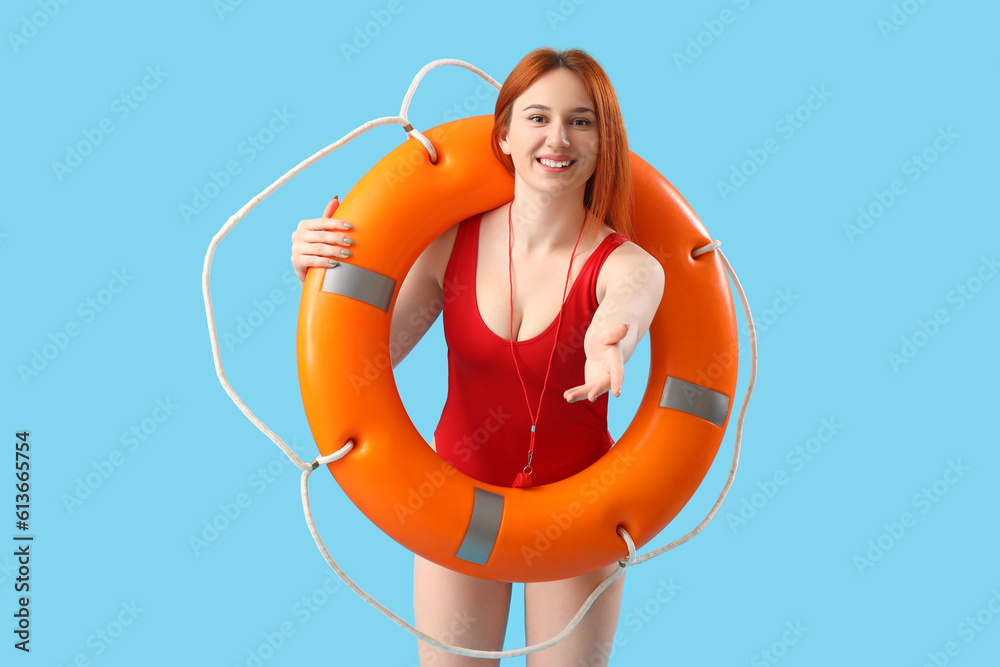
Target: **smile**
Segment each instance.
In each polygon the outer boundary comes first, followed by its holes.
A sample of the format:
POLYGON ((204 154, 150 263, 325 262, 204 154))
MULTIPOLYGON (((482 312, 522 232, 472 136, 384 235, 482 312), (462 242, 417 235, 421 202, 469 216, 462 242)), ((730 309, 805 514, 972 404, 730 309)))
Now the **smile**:
POLYGON ((576 160, 566 160, 558 161, 545 158, 538 158, 536 161, 544 167, 551 169, 562 169, 567 168, 573 164, 576 160))

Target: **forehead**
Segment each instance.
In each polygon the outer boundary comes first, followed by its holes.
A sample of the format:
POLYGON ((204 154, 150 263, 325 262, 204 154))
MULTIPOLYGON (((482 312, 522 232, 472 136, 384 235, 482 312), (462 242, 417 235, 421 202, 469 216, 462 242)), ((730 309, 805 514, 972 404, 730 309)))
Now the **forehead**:
POLYGON ((594 110, 595 106, 582 81, 577 75, 565 68, 559 68, 546 73, 537 79, 515 100, 514 110, 520 112, 530 105, 540 105, 556 110, 574 110, 578 111, 583 108, 594 110))

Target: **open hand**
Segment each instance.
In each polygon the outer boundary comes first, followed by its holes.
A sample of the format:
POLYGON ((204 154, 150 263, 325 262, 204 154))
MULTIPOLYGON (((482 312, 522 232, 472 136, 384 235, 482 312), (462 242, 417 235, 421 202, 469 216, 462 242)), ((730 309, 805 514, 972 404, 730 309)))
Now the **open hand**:
POLYGON ((628 333, 628 325, 620 324, 608 328, 586 347, 585 383, 564 392, 564 397, 569 403, 586 398, 592 402, 610 390, 615 397, 620 396, 624 375, 624 358, 620 343, 628 333))

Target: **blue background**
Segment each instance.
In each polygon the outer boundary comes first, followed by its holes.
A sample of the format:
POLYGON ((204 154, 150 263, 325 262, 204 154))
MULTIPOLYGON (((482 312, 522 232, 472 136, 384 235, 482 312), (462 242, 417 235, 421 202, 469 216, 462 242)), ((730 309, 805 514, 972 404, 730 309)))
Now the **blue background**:
MULTIPOLYGON (((416 642, 339 584, 317 552, 302 519, 297 469, 235 409, 215 378, 199 284, 208 242, 231 214, 290 167, 370 118, 395 114, 413 74, 433 58, 463 58, 502 80, 523 54, 538 46, 584 47, 607 68, 620 97, 632 147, 673 182, 720 241, 747 290, 759 329, 760 367, 736 483, 715 521, 694 541, 629 571, 613 664, 764 665, 884 664, 923 665, 953 642, 951 665, 989 665, 1000 655, 1000 580, 996 513, 998 325, 999 283, 993 263, 1000 247, 994 200, 998 173, 996 3, 979 2, 791 2, 612 3, 592 0, 484 4, 401 0, 394 15, 382 0, 347 3, 96 3, 16 0, 3 9, 3 175, 7 213, 0 222, 0 273, 4 302, 0 432, 10 443, 1 465, 0 598, 3 664, 247 665, 271 632, 293 630, 264 665, 416 663, 416 642), (32 653, 13 650, 13 440, 23 428, 32 432, 32 653), (732 192, 718 187, 769 141, 779 148, 732 192), (238 497, 250 502, 201 549, 190 543, 238 497), (278 111, 288 122, 254 154, 244 142, 267 127, 278 111), (79 143, 97 144, 69 172, 55 167, 79 143), (220 188, 207 187, 230 160, 240 170, 220 188), (794 452, 821 435, 826 442, 806 460, 794 452), (346 56, 343 48, 367 28, 375 36, 346 56), (664 582, 681 587, 666 605, 655 598, 664 582), (198 193, 209 195, 197 215, 182 215, 198 193), (857 234, 858 207, 879 213, 857 234), (132 623, 108 644, 97 633, 116 632, 119 617, 132 623), (906 189, 879 211, 895 179, 906 189), (914 171, 912 158, 926 153, 927 169, 914 171), (323 602, 305 615, 302 598, 323 602), (798 113, 793 132, 780 119, 798 113)), ((298 392, 294 352, 298 289, 289 268, 290 235, 299 219, 313 217, 405 136, 394 126, 372 131, 303 174, 255 210, 219 247, 212 283, 219 332, 232 334, 259 307, 268 313, 245 341, 221 348, 229 379, 256 414, 308 460, 315 454, 298 392)), ((412 621, 412 556, 366 521, 322 470, 311 486, 318 525, 336 559, 377 599, 412 621)), ((414 98, 410 118, 419 129, 459 116, 492 113, 494 98, 469 71, 453 68, 431 72, 414 98)), ((431 433, 445 396, 441 324, 396 372, 405 405, 422 433, 431 433)), ((726 478, 733 439, 732 425, 714 467, 690 505, 644 552, 685 534, 706 514, 726 478)), ((621 434, 636 409, 648 366, 645 346, 631 360, 624 395, 612 402, 612 433, 621 434)), ((516 587, 506 647, 523 647, 523 607, 516 587)))

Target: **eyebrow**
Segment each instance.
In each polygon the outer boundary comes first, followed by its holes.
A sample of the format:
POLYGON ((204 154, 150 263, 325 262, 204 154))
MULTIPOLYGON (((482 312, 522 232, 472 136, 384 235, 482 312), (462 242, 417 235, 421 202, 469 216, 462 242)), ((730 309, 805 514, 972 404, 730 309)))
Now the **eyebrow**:
MULTIPOLYGON (((544 105, 538 104, 534 104, 526 106, 522 111, 526 111, 530 109, 537 109, 545 111, 551 111, 552 109, 544 105)), ((577 107, 571 110, 572 113, 577 113, 588 112, 596 115, 592 108, 586 107, 577 107)))

